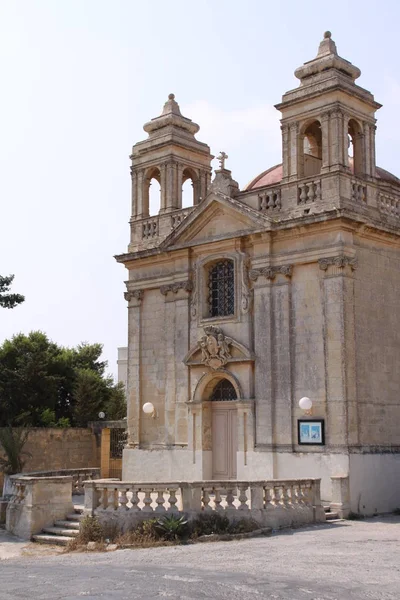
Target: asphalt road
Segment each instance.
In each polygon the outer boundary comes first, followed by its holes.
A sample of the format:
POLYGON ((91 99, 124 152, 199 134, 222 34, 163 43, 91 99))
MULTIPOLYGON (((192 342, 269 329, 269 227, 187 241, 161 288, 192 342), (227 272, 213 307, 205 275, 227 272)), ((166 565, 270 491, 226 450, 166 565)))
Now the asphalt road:
POLYGON ((12 558, 0 562, 0 600, 24 599, 73 600, 83 598, 88 600, 109 599, 145 600, 149 599, 172 598, 176 600, 221 599, 238 600, 254 598, 273 600, 400 600, 400 517, 377 518, 369 520, 311 527, 277 534, 268 538, 257 538, 235 542, 224 542, 135 550, 120 550, 110 553, 91 553, 47 555, 42 552, 37 555, 12 558))

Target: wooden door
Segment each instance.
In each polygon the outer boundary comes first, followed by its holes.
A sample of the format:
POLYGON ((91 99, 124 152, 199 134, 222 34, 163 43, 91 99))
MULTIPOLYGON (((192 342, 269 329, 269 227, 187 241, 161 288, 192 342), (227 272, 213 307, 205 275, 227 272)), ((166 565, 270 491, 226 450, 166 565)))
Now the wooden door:
POLYGON ((212 449, 213 479, 219 480, 228 479, 236 479, 237 473, 237 407, 229 402, 214 402, 212 409, 212 449))

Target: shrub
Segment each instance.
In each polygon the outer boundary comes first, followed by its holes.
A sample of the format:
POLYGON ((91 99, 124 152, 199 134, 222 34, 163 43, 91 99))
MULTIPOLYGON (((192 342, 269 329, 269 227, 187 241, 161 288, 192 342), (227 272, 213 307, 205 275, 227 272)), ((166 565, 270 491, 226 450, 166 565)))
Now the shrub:
POLYGON ((198 537, 202 535, 221 534, 229 532, 230 523, 228 517, 217 512, 211 512, 209 513, 204 513, 200 515, 195 519, 193 521, 191 525, 191 533, 192 537, 198 537))
POLYGON ((184 516, 180 516, 172 514, 166 515, 160 519, 157 520, 154 526, 156 531, 159 533, 162 538, 169 541, 183 539, 181 538, 187 537, 188 533, 189 533, 188 522, 184 516))
POLYGON ((91 541, 98 542, 102 541, 105 537, 103 529, 97 517, 88 515, 81 520, 80 525, 80 530, 79 534, 76 539, 78 544, 86 544, 91 541))
POLYGON ((238 520, 231 522, 229 528, 229 533, 248 533, 260 529, 260 525, 252 518, 242 518, 238 520))

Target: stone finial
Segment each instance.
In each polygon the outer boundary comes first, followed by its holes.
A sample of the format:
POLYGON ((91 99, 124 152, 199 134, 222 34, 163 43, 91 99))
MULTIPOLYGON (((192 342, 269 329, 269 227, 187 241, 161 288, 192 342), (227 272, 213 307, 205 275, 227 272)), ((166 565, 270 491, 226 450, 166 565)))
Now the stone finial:
POLYGON ((175 96, 172 92, 168 95, 168 99, 167 101, 164 105, 162 115, 173 114, 181 116, 181 114, 180 109, 178 104, 175 100, 175 96))
POLYGON ((192 135, 196 134, 200 128, 197 124, 182 115, 178 104, 175 99, 175 95, 170 93, 167 100, 164 105, 162 113, 159 117, 154 118, 144 125, 143 129, 153 137, 159 135, 164 135, 166 126, 172 126, 176 131, 180 132, 184 131, 192 135))
POLYGON ((319 46, 318 54, 317 56, 319 57, 331 54, 333 54, 337 56, 337 50, 335 42, 331 39, 331 32, 327 30, 324 34, 323 40, 321 42, 319 46))
POLYGON ((319 45, 318 53, 316 58, 310 61, 308 61, 295 71, 295 76, 303 82, 303 80, 309 81, 307 78, 324 73, 330 69, 334 69, 348 76, 354 81, 361 75, 361 71, 355 66, 348 61, 339 56, 337 50, 335 42, 332 40, 330 31, 326 31, 322 40, 319 45))

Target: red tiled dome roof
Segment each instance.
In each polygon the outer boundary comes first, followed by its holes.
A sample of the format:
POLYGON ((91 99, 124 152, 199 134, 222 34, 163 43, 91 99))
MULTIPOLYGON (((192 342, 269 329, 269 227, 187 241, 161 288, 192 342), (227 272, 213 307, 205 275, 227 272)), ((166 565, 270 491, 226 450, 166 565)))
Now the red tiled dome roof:
MULTIPOLYGON (((283 170, 282 164, 278 164, 261 173, 256 177, 245 187, 245 191, 256 189, 266 186, 277 184, 281 182, 283 170)), ((376 167, 376 177, 381 180, 400 185, 400 179, 393 174, 380 167, 376 167)), ((353 169, 353 163, 350 157, 349 163, 352 171, 353 169)))

